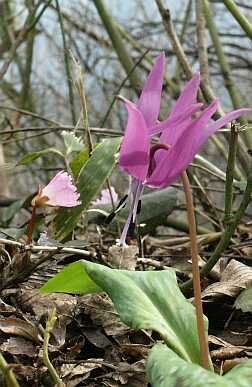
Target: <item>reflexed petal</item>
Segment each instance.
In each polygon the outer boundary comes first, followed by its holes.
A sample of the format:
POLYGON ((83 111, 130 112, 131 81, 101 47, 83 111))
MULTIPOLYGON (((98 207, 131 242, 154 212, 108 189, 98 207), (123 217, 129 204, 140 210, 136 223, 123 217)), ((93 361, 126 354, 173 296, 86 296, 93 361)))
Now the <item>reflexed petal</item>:
POLYGON ((165 56, 162 52, 158 57, 146 81, 141 94, 139 101, 137 105, 138 109, 141 111, 144 118, 146 122, 147 127, 154 125, 158 117, 160 109, 160 101, 162 90, 163 80, 165 65, 165 56))
POLYGON ((251 109, 245 108, 240 108, 242 109, 235 110, 226 114, 222 117, 216 121, 212 122, 211 124, 207 126, 206 131, 207 133, 210 132, 210 135, 218 129, 222 128, 224 126, 228 123, 251 111, 251 109))
MULTIPOLYGON (((186 108, 183 112, 176 115, 170 116, 166 119, 163 121, 156 124, 149 129, 150 135, 154 135, 164 131, 168 131, 164 134, 165 138, 167 133, 167 138, 169 138, 169 136, 173 137, 173 133, 177 133, 178 131, 176 128, 177 125, 179 125, 189 118, 192 117, 190 116, 200 110, 200 108, 204 105, 201 103, 196 103, 186 108)), ((169 140, 168 141, 169 144, 173 141, 169 140)), ((161 142, 166 143, 166 140, 161 142)))
POLYGON ((157 187, 164 188, 174 182, 181 173, 181 172, 185 170, 201 147, 206 139, 211 135, 210 131, 206 132, 205 128, 209 120, 217 109, 218 101, 214 101, 209 107, 205 109, 199 118, 189 125, 187 129, 183 133, 177 140, 170 150, 166 152, 159 163, 151 176, 146 181, 146 185, 157 187))
POLYGON ((120 168, 124 170, 132 176, 142 181, 146 178, 149 166, 149 157, 150 141, 147 127, 143 116, 141 112, 137 109, 136 105, 127 100, 126 99, 125 105, 128 111, 128 120, 126 129, 120 152, 119 164, 120 168))
POLYGON ((191 80, 187 83, 185 87, 181 93, 177 101, 170 114, 170 117, 180 114, 189 106, 196 103, 197 101, 197 94, 200 83, 200 75, 199 73, 195 73, 191 80))
POLYGON ((75 186, 72 182, 71 176, 67 173, 63 171, 60 171, 48 184, 47 186, 43 188, 40 195, 48 198, 45 204, 51 206, 69 207, 73 207, 82 203, 78 200, 80 196, 75 186))

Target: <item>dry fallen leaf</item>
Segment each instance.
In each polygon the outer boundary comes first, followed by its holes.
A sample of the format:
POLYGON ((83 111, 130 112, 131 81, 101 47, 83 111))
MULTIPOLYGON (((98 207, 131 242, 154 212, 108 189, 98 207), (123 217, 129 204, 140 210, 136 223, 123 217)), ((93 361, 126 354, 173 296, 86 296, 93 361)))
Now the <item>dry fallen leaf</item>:
POLYGON ((220 297, 226 295, 231 297, 235 297, 239 294, 242 289, 246 289, 248 286, 252 285, 252 268, 237 261, 232 259, 227 266, 221 275, 220 282, 213 283, 205 289, 202 293, 202 298, 213 298, 220 297))
POLYGON ((33 313, 37 317, 37 321, 40 321, 42 317, 46 317, 55 305, 57 312, 57 321, 54 328, 53 333, 54 338, 56 341, 56 345, 61 346, 65 344, 66 327, 72 320, 77 308, 77 298, 71 295, 67 294, 58 293, 48 294, 40 294, 37 290, 23 289, 20 294, 19 301, 21 305, 33 313))
POLYGON ((36 356, 38 352, 38 348, 32 343, 31 342, 20 337, 11 337, 0 345, 0 350, 3 352, 8 352, 9 354, 16 355, 25 355, 30 357, 34 357, 36 356))
POLYGON ((35 342, 38 343, 39 341, 38 337, 39 333, 38 328, 31 324, 31 323, 21 319, 13 317, 7 317, 5 318, 0 318, 0 331, 4 332, 5 334, 14 335, 20 336, 35 342))
POLYGON ((92 363, 92 359, 88 359, 87 361, 80 364, 73 364, 75 363, 67 364, 63 364, 60 369, 60 376, 67 387, 74 387, 89 377, 91 371, 97 368, 101 368, 102 364, 99 364, 99 360, 102 362, 102 359, 96 359, 92 363))
POLYGON ((125 247, 114 245, 108 249, 108 255, 107 260, 109 264, 111 264, 112 267, 117 268, 121 268, 131 270, 135 270, 137 262, 138 246, 132 245, 125 247))

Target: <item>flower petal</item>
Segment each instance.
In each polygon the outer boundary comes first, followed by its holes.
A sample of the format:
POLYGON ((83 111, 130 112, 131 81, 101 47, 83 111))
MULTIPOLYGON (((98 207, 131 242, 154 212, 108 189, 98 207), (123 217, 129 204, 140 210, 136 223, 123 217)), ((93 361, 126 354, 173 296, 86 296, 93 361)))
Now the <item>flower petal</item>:
POLYGON ((251 109, 247 108, 240 108, 242 109, 235 110, 226 114, 222 117, 216 121, 212 122, 211 124, 207 126, 206 131, 207 133, 210 132, 210 135, 218 129, 222 128, 224 126, 228 123, 251 111, 251 109))
POLYGON ((63 171, 60 171, 48 184, 47 186, 43 188, 41 192, 41 196, 45 196, 49 199, 45 204, 51 206, 70 207, 74 207, 82 203, 78 200, 80 196, 76 188, 72 182, 72 179, 70 175, 63 171))
POLYGON ((150 141, 147 127, 144 118, 142 114, 138 109, 135 104, 125 99, 125 105, 128 111, 128 120, 126 129, 120 152, 119 164, 120 168, 126 171, 127 173, 141 181, 145 180, 148 171, 149 165, 149 157, 150 141))
POLYGON ((157 165, 157 166, 152 175, 146 180, 146 184, 153 187, 165 188, 177 179, 181 172, 185 170, 208 137, 213 133, 204 129, 211 117, 217 109, 218 105, 218 101, 216 99, 209 107, 205 109, 199 118, 189 125, 183 133, 177 140, 170 150, 165 152, 164 155, 157 165))
POLYGON ((141 112, 146 122, 147 127, 154 125, 158 117, 160 109, 160 101, 162 90, 163 80, 165 65, 165 56, 163 51, 158 57, 145 83, 137 105, 138 108, 141 112))
MULTIPOLYGON (((170 136, 172 137, 174 133, 178 132, 179 131, 175 130, 175 126, 179 125, 189 118, 192 117, 190 116, 200 110, 200 108, 204 105, 201 103, 195 103, 188 107, 183 112, 169 117, 163 121, 156 124, 149 129, 150 135, 154 135, 159 133, 165 130, 168 138, 170 136)), ((171 142, 169 139, 168 141, 169 145, 171 142)), ((166 141, 162 141, 163 143, 165 142, 166 144, 166 141)))
POLYGON ((199 73, 195 73, 191 80, 187 83, 185 87, 181 93, 177 101, 170 114, 170 117, 180 114, 189 106, 196 103, 197 101, 197 94, 200 83, 200 75, 199 73))

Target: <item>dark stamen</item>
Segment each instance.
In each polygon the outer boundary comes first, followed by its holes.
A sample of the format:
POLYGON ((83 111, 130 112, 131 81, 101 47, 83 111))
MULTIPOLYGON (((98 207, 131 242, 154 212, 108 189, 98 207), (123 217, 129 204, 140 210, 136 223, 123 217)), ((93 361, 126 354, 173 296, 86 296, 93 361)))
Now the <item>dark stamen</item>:
POLYGON ((115 209, 107 216, 104 222, 106 224, 112 223, 111 222, 114 218, 117 213, 126 205, 126 201, 128 197, 128 195, 125 195, 119 202, 115 209))

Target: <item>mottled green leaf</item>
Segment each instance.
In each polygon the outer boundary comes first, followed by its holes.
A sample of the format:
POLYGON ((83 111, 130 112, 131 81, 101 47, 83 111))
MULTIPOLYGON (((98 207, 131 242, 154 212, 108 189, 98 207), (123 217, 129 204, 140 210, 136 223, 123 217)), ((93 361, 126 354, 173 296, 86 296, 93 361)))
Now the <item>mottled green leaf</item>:
POLYGON ((84 165, 80 172, 76 183, 82 204, 73 209, 62 209, 55 219, 55 224, 56 238, 61 240, 68 236, 72 232, 76 225, 82 212, 88 208, 91 202, 99 193, 106 179, 111 174, 116 162, 116 153, 118 152, 121 138, 116 138, 112 139, 108 139, 101 142, 93 151, 92 155, 84 165))
POLYGON ((181 358, 174 352, 166 346, 162 344, 155 345, 150 354, 146 365, 147 375, 152 387, 250 387, 252 384, 252 360, 250 360, 245 363, 235 367, 228 373, 223 376, 214 373, 203 368, 197 364, 193 364, 186 361, 181 358))
POLYGON ((83 168, 87 161, 89 157, 88 151, 85 147, 81 152, 79 152, 75 158, 70 162, 70 166, 75 180, 77 180, 77 178, 81 169, 83 168))
MULTIPOLYGON (((96 285, 107 293, 113 301, 122 321, 126 324, 135 329, 151 329, 157 331, 163 338, 166 343, 180 356, 190 362, 200 363, 200 353, 197 333, 195 309, 185 298, 181 292, 177 284, 175 272, 173 269, 162 271, 152 271, 142 272, 112 269, 105 266, 82 260, 69 266, 63 271, 45 284, 41 291, 59 292, 63 292, 67 290, 72 293, 79 292, 83 294, 89 293, 89 282, 87 279, 87 274, 96 285), (80 270, 80 262, 84 270, 80 270)), ((205 328, 207 334, 207 320, 205 320, 205 328)))

